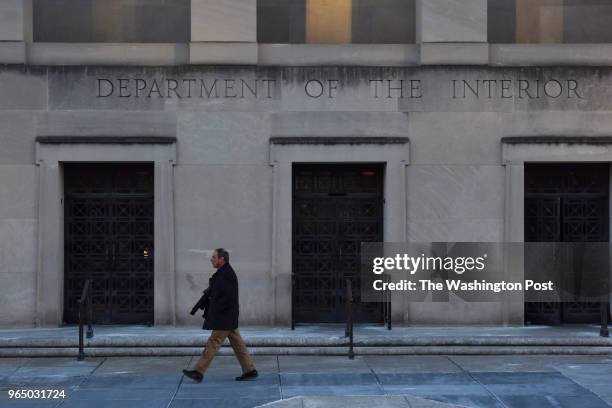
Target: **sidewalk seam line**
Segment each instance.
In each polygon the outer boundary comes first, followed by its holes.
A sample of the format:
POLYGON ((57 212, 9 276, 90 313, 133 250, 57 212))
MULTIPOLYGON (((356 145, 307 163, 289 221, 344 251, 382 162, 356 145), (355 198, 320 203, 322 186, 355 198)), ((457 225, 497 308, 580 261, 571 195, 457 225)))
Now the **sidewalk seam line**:
MULTIPOLYGON (((181 378, 174 393, 173 394, 170 400, 166 406, 166 408, 169 408, 170 406, 173 402, 176 396, 177 395, 184 378, 184 375, 181 375, 181 378)), ((193 358, 193 356, 191 356, 188 360, 186 364, 186 365, 183 366, 186 368, 188 368, 193 358)))
POLYGON ((466 370, 462 367, 456 362, 448 355, 444 356, 462 371, 465 373, 475 382, 485 389, 494 399, 500 403, 503 407, 508 408, 508 406, 495 394, 485 385, 475 378, 470 371, 466 370))
POLYGON ((601 396, 594 392, 589 388, 586 386, 584 386, 579 383, 570 377, 569 377, 562 372, 557 369, 557 367, 553 367, 556 371, 558 373, 579 387, 583 388, 584 389, 589 393, 593 395, 598 399, 603 402, 609 405, 601 396))
MULTIPOLYGON (((384 396, 387 396, 387 394, 383 387, 377 374, 373 369, 372 367, 368 365, 368 367, 376 380, 379 390, 382 392, 384 396)), ((367 365, 367 362, 366 363, 367 365)))
MULTIPOLYGON (((75 388, 74 391, 78 391, 79 390, 81 385, 88 380, 107 359, 107 357, 102 357, 102 361, 99 362, 96 366, 86 378, 81 381, 75 388)), ((65 403, 72 398, 72 394, 67 398, 60 402, 55 408, 59 408, 60 407, 65 403)))
POLYGON ((277 371, 279 386, 279 390, 280 400, 282 400, 284 399, 283 395, 282 384, 282 380, 280 366, 279 356, 277 353, 276 357, 277 363, 277 371))

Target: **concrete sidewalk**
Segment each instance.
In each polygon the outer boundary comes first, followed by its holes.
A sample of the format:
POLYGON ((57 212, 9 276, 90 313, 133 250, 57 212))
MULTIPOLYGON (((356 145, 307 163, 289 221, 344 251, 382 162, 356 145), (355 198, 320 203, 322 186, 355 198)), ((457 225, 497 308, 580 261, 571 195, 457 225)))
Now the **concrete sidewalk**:
POLYGON ((230 408, 253 407, 280 400, 285 402, 273 404, 269 408, 378 407, 411 407, 430 408, 442 407, 431 400, 471 407, 538 407, 595 408, 612 406, 612 356, 359 356, 352 360, 337 356, 255 356, 255 363, 261 375, 256 381, 240 383, 233 380, 240 370, 234 357, 220 356, 215 359, 203 382, 198 384, 182 376, 181 369, 192 366, 196 357, 122 357, 96 358, 78 362, 73 358, 0 358, 0 404, 3 408, 20 407, 109 407, 158 408, 201 407, 230 408), (44 389, 65 389, 67 399, 60 400, 11 400, 8 396, 8 389, 44 389))
MULTIPOLYGON (((358 355, 473 354, 587 354, 612 355, 612 338, 599 337, 599 327, 595 325, 540 326, 518 327, 474 326, 423 327, 415 326, 397 326, 389 331, 381 325, 357 325, 355 329, 355 350, 358 355)), ((86 352, 89 357, 110 356, 192 356, 198 354, 209 332, 198 328, 159 326, 152 327, 136 326, 95 326, 95 338, 85 340, 86 352)), ((281 327, 241 327, 241 332, 254 355, 343 355, 347 353, 348 340, 344 335, 344 325, 309 325, 297 327, 294 331, 281 327)), ((56 328, 0 329, 0 357, 76 356, 78 343, 77 326, 56 328)), ((224 347, 220 354, 232 353, 230 348, 224 347)))

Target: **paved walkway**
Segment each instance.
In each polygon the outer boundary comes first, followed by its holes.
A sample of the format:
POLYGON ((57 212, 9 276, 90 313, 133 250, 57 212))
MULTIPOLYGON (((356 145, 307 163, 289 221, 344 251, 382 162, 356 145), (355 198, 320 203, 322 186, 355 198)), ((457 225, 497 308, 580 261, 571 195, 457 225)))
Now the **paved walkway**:
MULTIPOLYGON (((416 405, 396 405, 397 397, 387 399, 391 405, 374 402, 373 396, 403 396, 422 397, 472 407, 568 407, 591 408, 612 406, 612 356, 359 356, 354 360, 338 356, 255 356, 255 363, 261 375, 257 381, 241 383, 232 380, 239 372, 239 366, 233 356, 216 357, 202 384, 196 384, 181 375, 181 369, 192 365, 196 357, 122 357, 92 358, 79 363, 73 358, 0 358, 0 407, 7 407, 130 407, 136 408, 201 407, 230 408, 253 407, 273 401, 298 396, 365 396, 359 406, 420 406, 416 405), (26 401, 8 400, 8 390, 16 388, 39 389, 46 388, 65 389, 66 400, 26 401)), ((298 406, 338 407, 355 405, 353 399, 334 399, 327 405, 321 400, 298 406)))

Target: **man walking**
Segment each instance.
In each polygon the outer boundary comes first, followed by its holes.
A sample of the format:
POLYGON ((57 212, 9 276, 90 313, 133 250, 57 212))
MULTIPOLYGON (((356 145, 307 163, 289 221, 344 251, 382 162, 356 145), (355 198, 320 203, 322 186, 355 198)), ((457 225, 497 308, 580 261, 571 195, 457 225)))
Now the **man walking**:
POLYGON ((223 247, 214 250, 210 260, 216 271, 209 280, 209 286, 200 300, 191 311, 192 316, 199 309, 205 309, 204 316, 205 320, 203 329, 212 330, 201 356, 192 370, 183 370, 183 374, 197 382, 202 382, 204 373, 227 337, 242 368, 242 375, 235 379, 241 381, 255 379, 258 375, 246 346, 238 330, 239 301, 238 292, 238 283, 236 275, 229 263, 229 254, 223 247))

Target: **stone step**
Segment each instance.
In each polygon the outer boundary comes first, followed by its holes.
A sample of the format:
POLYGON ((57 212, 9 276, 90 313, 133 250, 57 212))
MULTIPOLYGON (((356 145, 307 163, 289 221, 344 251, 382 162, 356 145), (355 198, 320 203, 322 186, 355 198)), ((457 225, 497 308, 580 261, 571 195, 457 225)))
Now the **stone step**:
MULTIPOLYGON (((409 336, 363 336, 354 338, 354 347, 426 347, 481 346, 488 347, 497 346, 598 347, 612 347, 612 338, 606 338, 597 336, 583 337, 579 336, 537 337, 511 336, 473 336, 467 337, 439 336, 427 336, 421 337, 409 336)), ((148 337, 126 336, 115 336, 106 334, 95 336, 91 339, 85 339, 85 346, 98 348, 111 347, 129 348, 134 347, 172 348, 199 347, 206 341, 207 335, 185 337, 168 335, 148 337)), ((297 348, 304 347, 347 347, 349 343, 346 337, 256 337, 242 336, 249 347, 297 348)), ((0 349, 7 348, 53 348, 78 347, 78 338, 76 333, 72 336, 37 338, 22 337, 6 338, 0 338, 0 349)))
MULTIPOLYGON (((523 345, 521 346, 405 346, 355 347, 354 351, 356 355, 537 355, 612 355, 612 346, 586 346, 582 345, 564 346, 539 346, 523 345)), ((128 347, 86 347, 84 351, 87 357, 134 356, 192 356, 199 355, 202 350, 202 345, 195 347, 148 347, 144 346, 128 347)), ((347 355, 348 347, 335 346, 319 347, 271 347, 249 347, 250 352, 254 355, 347 355)), ((78 347, 1 347, 0 352, 0 357, 67 357, 78 356, 78 347)), ((218 355, 234 355, 231 347, 223 346, 218 355)))

